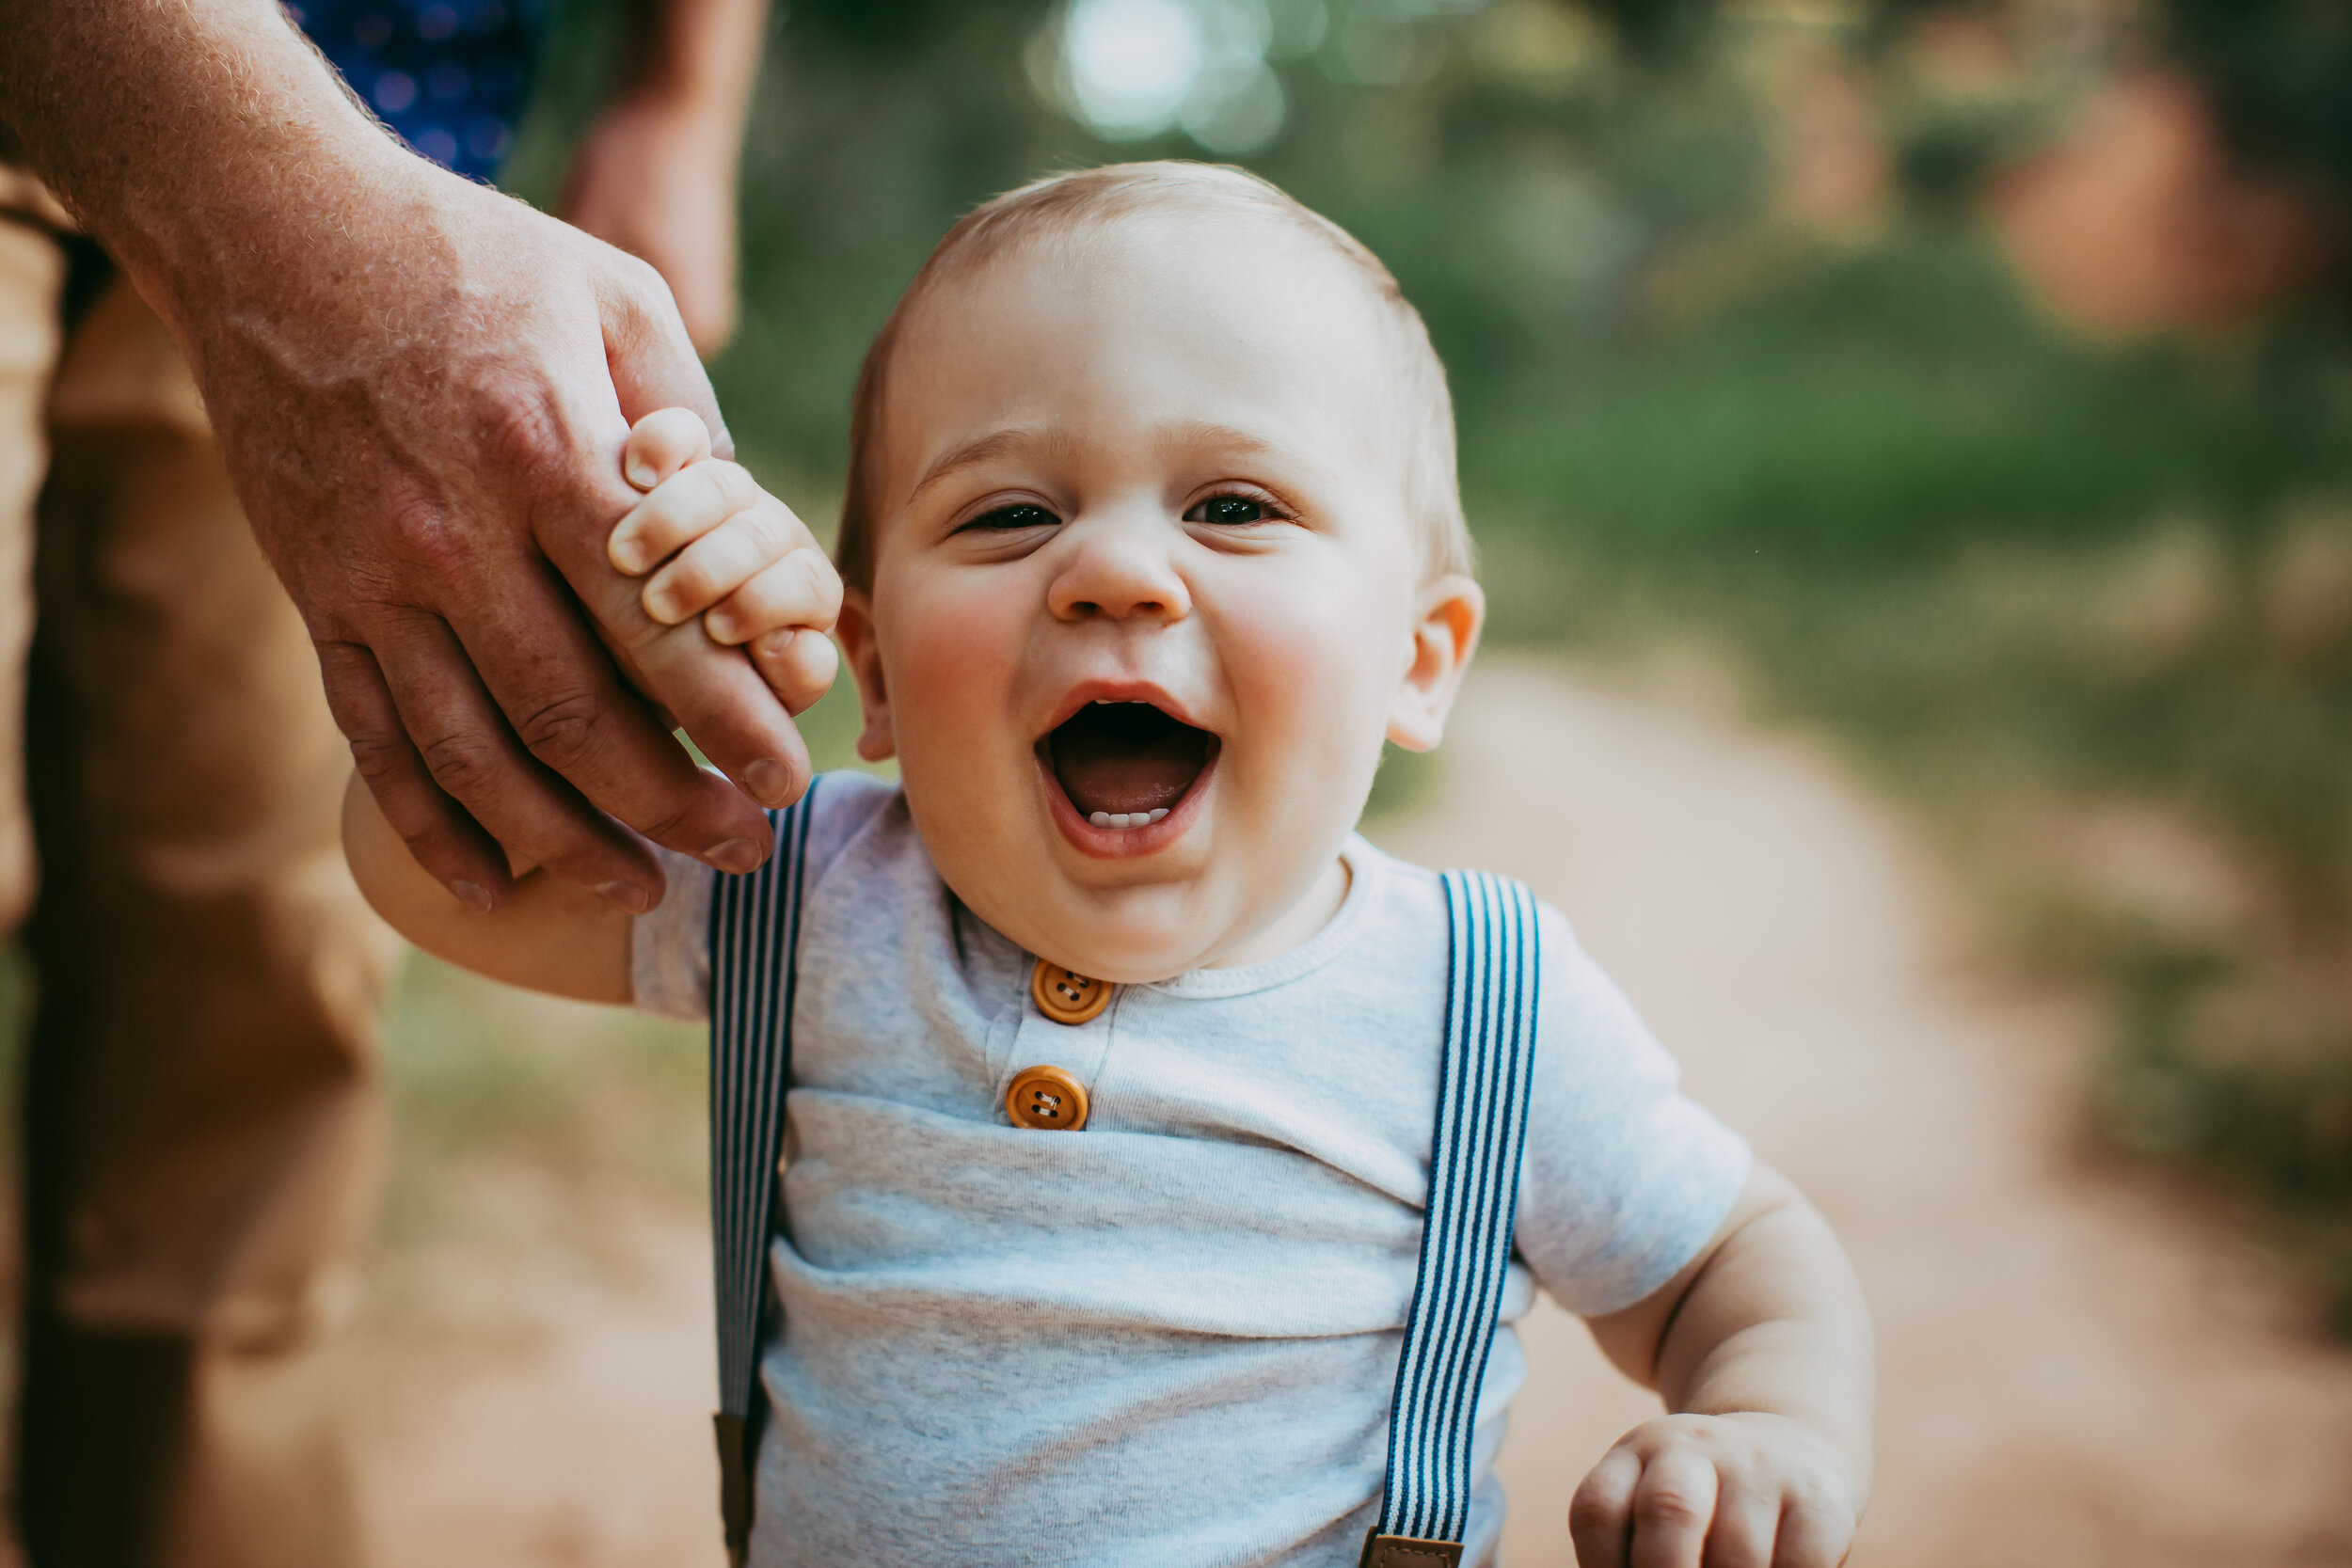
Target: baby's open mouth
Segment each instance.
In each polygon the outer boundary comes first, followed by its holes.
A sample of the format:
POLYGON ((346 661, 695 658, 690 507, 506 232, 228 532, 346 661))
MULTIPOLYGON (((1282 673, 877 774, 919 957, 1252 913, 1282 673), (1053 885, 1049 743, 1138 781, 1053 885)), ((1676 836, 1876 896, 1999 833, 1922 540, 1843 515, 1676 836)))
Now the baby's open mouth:
POLYGON ((1163 819, 1182 800, 1204 770, 1218 746, 1215 735, 1181 721, 1149 702, 1089 703, 1039 741, 1041 755, 1081 816, 1098 829, 1136 829, 1163 819))

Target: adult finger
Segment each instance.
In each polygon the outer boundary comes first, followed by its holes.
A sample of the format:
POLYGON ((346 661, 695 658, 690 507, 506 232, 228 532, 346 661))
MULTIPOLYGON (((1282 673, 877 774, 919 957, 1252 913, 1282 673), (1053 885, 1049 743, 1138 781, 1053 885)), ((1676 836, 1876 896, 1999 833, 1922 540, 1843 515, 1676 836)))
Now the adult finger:
MULTIPOLYGON (((630 680, 646 700, 666 711, 726 779, 762 806, 782 807, 797 799, 808 777, 806 748, 780 701, 739 651, 713 642, 699 622, 667 628, 644 614, 634 579, 620 575, 599 558, 568 568, 566 578, 626 665, 630 680)), ((561 768, 598 803, 665 845, 673 840, 630 817, 625 807, 603 799, 589 779, 561 768)), ((741 828, 766 843, 770 835, 765 816, 739 796, 735 803, 751 816, 741 828)), ((697 773, 696 784, 724 790, 717 781, 697 773)), ((673 752, 678 751, 663 731, 660 739, 673 752)), ((673 846, 712 858, 698 847, 673 846)))
POLYGON ((704 421, 715 454, 732 458, 734 448, 714 392, 688 334, 669 286, 653 266, 612 246, 601 247, 608 265, 595 274, 612 383, 624 419, 632 423, 650 412, 673 406, 689 409, 704 421))
POLYGON ((1699 1568, 1718 1488, 1715 1465, 1705 1455, 1690 1448, 1670 1447, 1653 1456, 1645 1466, 1632 1501, 1632 1544, 1629 1558, 1630 1568, 1699 1568))
POLYGON ((763 678, 796 718, 826 694, 838 672, 838 652, 829 636, 808 628, 787 628, 758 637, 749 645, 753 658, 763 678))
POLYGON ((705 461, 669 477, 614 524, 607 544, 607 557, 615 568, 638 576, 696 540, 726 527, 734 515, 760 505, 769 499, 744 468, 723 460, 705 461))
POLYGON ((395 619, 373 637, 373 652, 402 721, 436 784, 516 858, 596 892, 620 907, 639 913, 660 901, 663 875, 645 848, 526 753, 515 730, 480 684, 453 633, 436 618, 417 612, 395 619))
POLYGON ((828 632, 837 621, 842 596, 841 578, 821 551, 813 545, 794 550, 757 573, 710 609, 705 620, 714 640, 730 644, 748 641, 763 633, 790 627, 828 632))
MULTIPOLYGON (((576 452, 570 472, 586 481, 534 515, 533 538, 627 665, 629 676, 647 700, 668 710, 710 762, 755 801, 780 807, 796 799, 809 778, 805 748, 784 707, 744 657, 702 637, 672 638, 643 610, 636 581, 613 568, 604 547, 613 523, 633 505, 635 497, 619 476, 616 434, 598 467, 594 451, 576 452)), ((618 401, 612 410, 620 424, 664 405, 687 406, 705 417, 712 431, 714 451, 725 456, 730 450, 706 379, 686 345, 666 289, 645 265, 604 246, 612 264, 598 275, 598 295, 607 348, 606 388, 618 401)), ((673 841, 626 815, 592 782, 559 767, 596 802, 665 845, 673 841)), ((764 814, 754 812, 757 843, 764 847, 771 838, 764 814)), ((697 823, 717 809, 707 802, 696 806, 697 823)), ((708 848, 692 851, 723 865, 708 848)))
POLYGON ((805 745, 790 719, 784 697, 775 691, 743 651, 713 642, 698 622, 675 627, 635 656, 641 678, 651 689, 674 692, 671 702, 676 723, 746 794, 771 806, 787 805, 800 797, 813 774, 805 745), (699 736, 724 733, 750 712, 771 714, 777 721, 777 732, 765 740, 765 753, 739 770, 721 760, 699 736))
POLYGON ((1613 1449, 1584 1479, 1572 1499, 1569 1513, 1570 1534, 1581 1568, 1626 1568, 1630 1540, 1633 1497, 1643 1470, 1641 1457, 1632 1449, 1622 1445, 1613 1449))
MULTIPOLYGON (((623 689, 610 658, 539 562, 516 562, 500 573, 506 591, 476 600, 452 615, 452 626, 490 694, 530 753, 598 808, 648 838, 738 874, 756 867, 765 858, 773 837, 765 815, 733 789, 703 773, 641 703, 623 689)), ((764 700, 791 741, 790 726, 746 662, 702 640, 712 657, 737 666, 747 684, 762 689, 738 702, 764 700)), ((608 599, 614 584, 633 602, 632 582, 598 562, 608 599)), ((487 828, 510 845, 515 841, 469 801, 487 828)), ((685 706, 670 700, 682 723, 691 721, 685 706)), ((551 859, 548 866, 576 880, 551 859)))
POLYGON ((650 492, 678 471, 710 455, 709 435, 700 417, 688 408, 660 408, 635 421, 624 448, 623 469, 628 482, 638 490, 650 492))
POLYGON ((1778 1488, 1762 1486, 1744 1475, 1724 1480, 1719 1473, 1719 1490, 1706 1541, 1704 1568, 1772 1568, 1782 1501, 1778 1488))
POLYGON ((366 646, 346 642, 322 642, 316 646, 326 697, 333 718, 348 738, 356 769, 412 857, 467 907, 485 913, 503 903, 513 888, 506 856, 496 841, 435 782, 406 730, 374 657, 366 646))

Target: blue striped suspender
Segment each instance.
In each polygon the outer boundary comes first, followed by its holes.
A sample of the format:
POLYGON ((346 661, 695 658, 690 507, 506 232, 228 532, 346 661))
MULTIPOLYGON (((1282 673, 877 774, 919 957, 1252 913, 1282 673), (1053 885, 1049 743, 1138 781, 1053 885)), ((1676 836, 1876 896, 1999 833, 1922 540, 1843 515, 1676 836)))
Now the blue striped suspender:
POLYGON ((1536 1033, 1540 949, 1536 905, 1525 885, 1485 873, 1444 873, 1450 928, 1448 1017, 1432 1150, 1429 1192, 1415 1293, 1408 1317, 1392 1405, 1387 1481, 1380 1515, 1366 1539, 1360 1568, 1450 1568, 1460 1561, 1470 1504, 1472 1428, 1509 1260, 1536 1033))
POLYGON ((714 881, 710 919, 710 1167, 721 1407, 714 1419, 720 1458, 722 1513, 731 1560, 739 1564, 748 1545, 754 1497, 750 1477, 763 1416, 756 1366, 766 1295, 766 1250, 771 1230, 790 1060, 790 1036, 805 858, 816 784, 807 794, 792 807, 770 813, 776 849, 765 865, 745 876, 718 875, 714 881))
MULTIPOLYGON (((1523 884, 1481 873, 1445 873, 1450 928, 1448 1002, 1425 1227, 1392 1407, 1387 1482, 1379 1519, 1366 1540, 1360 1568, 1450 1568, 1460 1560, 1470 1501, 1472 1429, 1510 1252, 1535 1037, 1540 948, 1534 900, 1523 884)), ((783 1125, 811 789, 797 806, 771 814, 778 850, 758 872, 715 879, 711 921, 711 1176, 722 1409, 715 1418, 722 1471, 722 1509, 731 1560, 742 1562, 754 1513, 751 1476, 762 1418, 756 1363, 766 1295, 765 1266, 783 1125)))

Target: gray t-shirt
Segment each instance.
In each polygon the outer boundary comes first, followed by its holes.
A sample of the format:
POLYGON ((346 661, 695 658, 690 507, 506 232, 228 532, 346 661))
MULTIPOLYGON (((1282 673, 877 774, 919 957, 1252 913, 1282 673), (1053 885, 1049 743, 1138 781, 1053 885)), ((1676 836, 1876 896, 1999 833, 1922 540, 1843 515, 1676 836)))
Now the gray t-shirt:
MULTIPOLYGON (((897 788, 858 774, 830 774, 817 785, 788 1100, 783 1229, 770 1260, 783 1327, 761 1353, 771 1413, 757 1460, 755 1565, 1353 1565, 1381 1497, 1390 1400, 1415 1276, 1445 1012, 1449 926, 1438 878, 1350 839, 1351 885, 1340 912, 1306 944, 1265 963, 1120 988, 1103 1014, 1075 1028, 1045 1020, 1026 994, 1032 958, 972 915, 937 877, 897 788), (1066 1069, 1089 1089, 1089 1122, 1077 1133, 1016 1129, 1003 1105, 1011 1076, 1037 1063, 1066 1069)), ((1514 1329, 1538 1283, 1572 1312, 1600 1314, 1634 1303, 1678 1271, 1721 1224, 1750 1168, 1745 1144, 1677 1089, 1677 1067, 1547 906, 1540 1023, 1513 1266, 1479 1407, 1469 1561, 1490 1561, 1503 1503, 1489 1468, 1525 1369, 1514 1329)), ((635 926, 638 1006, 672 1017, 707 1016, 708 871, 671 857, 669 899, 635 926)))

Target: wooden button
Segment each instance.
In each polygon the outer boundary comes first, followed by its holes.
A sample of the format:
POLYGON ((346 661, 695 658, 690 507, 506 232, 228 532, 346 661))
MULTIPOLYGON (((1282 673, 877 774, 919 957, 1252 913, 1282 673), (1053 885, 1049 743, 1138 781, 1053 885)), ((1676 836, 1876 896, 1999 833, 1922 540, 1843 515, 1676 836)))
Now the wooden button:
POLYGON ((1083 1024, 1099 1015, 1109 1003, 1112 986, 1040 958, 1033 972, 1031 992, 1040 1011, 1050 1021, 1068 1025, 1083 1024))
POLYGON ((1035 1130, 1077 1131, 1085 1126, 1089 1113, 1089 1100, 1085 1088, 1071 1073, 1051 1065, 1038 1065, 1023 1069, 1013 1077, 1007 1095, 1007 1110, 1015 1125, 1035 1130))

